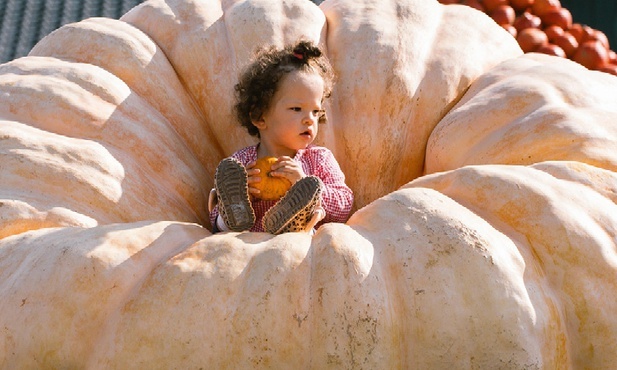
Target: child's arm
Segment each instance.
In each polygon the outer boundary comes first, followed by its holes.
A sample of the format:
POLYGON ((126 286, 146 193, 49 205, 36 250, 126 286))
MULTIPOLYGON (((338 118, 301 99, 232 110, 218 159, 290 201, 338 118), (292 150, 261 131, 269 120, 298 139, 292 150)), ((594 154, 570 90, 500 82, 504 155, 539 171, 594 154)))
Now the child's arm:
POLYGON ((352 190, 345 184, 345 176, 331 151, 325 148, 320 148, 316 165, 315 174, 321 179, 324 184, 324 188, 322 191, 321 203, 326 213, 325 218, 319 223, 332 222, 346 222, 350 215, 354 199, 352 190))

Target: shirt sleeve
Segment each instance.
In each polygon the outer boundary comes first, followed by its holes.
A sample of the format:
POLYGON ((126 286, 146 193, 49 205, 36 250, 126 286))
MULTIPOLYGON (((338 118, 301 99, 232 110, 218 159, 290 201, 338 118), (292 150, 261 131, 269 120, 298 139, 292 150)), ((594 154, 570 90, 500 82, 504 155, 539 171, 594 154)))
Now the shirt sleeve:
POLYGON ((326 216, 318 225, 328 222, 346 222, 350 215, 354 198, 352 190, 345 184, 345 176, 341 169, 332 152, 326 148, 320 147, 313 159, 315 168, 315 175, 321 179, 324 185, 321 196, 322 206, 326 212, 326 216))

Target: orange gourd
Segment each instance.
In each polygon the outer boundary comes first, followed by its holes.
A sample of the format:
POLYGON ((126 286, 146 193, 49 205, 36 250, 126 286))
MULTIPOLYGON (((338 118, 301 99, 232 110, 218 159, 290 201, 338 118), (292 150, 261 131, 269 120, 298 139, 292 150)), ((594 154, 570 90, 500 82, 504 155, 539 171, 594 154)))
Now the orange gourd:
POLYGON ((262 157, 257 160, 254 168, 259 169, 260 171, 260 182, 254 183, 253 186, 258 189, 261 193, 254 195, 258 198, 264 200, 279 200, 287 191, 291 187, 291 183, 286 178, 270 176, 271 166, 277 162, 277 157, 262 157))

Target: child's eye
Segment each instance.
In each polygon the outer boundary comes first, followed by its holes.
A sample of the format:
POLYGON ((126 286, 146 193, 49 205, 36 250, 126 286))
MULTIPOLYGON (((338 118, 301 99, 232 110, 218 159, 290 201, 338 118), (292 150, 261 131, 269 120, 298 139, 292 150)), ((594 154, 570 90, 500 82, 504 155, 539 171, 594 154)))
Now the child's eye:
POLYGON ((293 107, 290 109, 296 112, 300 112, 301 110, 301 108, 299 107, 293 107))

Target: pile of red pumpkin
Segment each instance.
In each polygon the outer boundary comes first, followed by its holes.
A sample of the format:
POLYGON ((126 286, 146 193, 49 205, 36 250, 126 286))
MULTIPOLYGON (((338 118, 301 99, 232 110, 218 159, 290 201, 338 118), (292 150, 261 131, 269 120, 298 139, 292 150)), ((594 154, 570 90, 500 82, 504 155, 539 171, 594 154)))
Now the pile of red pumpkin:
POLYGON ((592 70, 599 70, 617 75, 617 53, 610 49, 608 38, 603 32, 586 25, 578 23, 573 23, 572 15, 568 9, 562 7, 559 0, 438 0, 443 4, 461 4, 470 6, 484 12, 515 37, 524 52, 538 52, 568 58, 577 62, 592 70))

